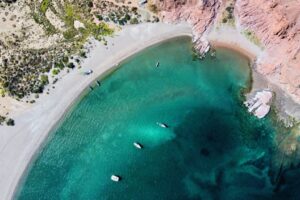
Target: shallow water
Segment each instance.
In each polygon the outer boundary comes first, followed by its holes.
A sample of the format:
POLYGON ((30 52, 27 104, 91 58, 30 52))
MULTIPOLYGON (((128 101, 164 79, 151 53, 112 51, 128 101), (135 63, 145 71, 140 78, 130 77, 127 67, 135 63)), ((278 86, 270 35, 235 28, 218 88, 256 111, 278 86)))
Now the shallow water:
POLYGON ((275 128, 269 116, 261 121, 248 114, 242 103, 242 90, 247 88, 250 82, 250 73, 247 59, 229 50, 218 49, 216 58, 208 57, 201 61, 193 58, 191 41, 187 38, 181 38, 157 45, 146 50, 125 61, 120 68, 103 80, 101 87, 97 87, 81 99, 68 114, 61 125, 54 132, 30 169, 29 173, 21 187, 16 199, 85 199, 125 199, 202 199, 206 200, 215 199, 282 199, 286 192, 292 195, 289 199, 294 199, 288 186, 273 193, 274 187, 270 181, 269 172, 274 146, 275 128), (123 179, 116 184, 109 179, 112 174, 120 175, 123 179), (135 149, 133 144, 136 140, 145 147, 141 150, 135 149), (168 130, 157 126, 157 122, 169 124, 168 130), (154 67, 158 59, 161 66, 154 67))

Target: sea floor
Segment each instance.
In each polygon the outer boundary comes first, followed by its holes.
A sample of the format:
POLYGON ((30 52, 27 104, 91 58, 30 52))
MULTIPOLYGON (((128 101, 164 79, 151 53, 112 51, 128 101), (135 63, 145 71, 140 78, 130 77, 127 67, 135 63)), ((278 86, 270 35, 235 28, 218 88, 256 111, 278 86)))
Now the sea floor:
POLYGON ((243 91, 247 90, 251 82, 249 62, 246 58, 232 51, 224 49, 217 49, 216 57, 208 56, 200 61, 193 53, 190 38, 179 38, 150 47, 122 63, 120 68, 102 80, 100 85, 80 99, 50 136, 48 141, 32 164, 15 198, 20 200, 51 199, 118 199, 173 199, 222 199, 226 200, 239 199, 298 199, 296 191, 300 186, 300 182, 294 176, 300 177, 300 170, 295 169, 287 171, 274 166, 274 159, 278 154, 276 135, 279 129, 270 115, 260 120, 249 114, 243 104, 243 91), (112 174, 122 177, 121 182, 113 182, 110 178, 112 174), (139 149, 134 147, 133 142, 139 142, 145 148, 139 149), (168 128, 161 128, 156 122, 166 123, 168 128), (160 67, 155 67, 158 60, 160 67))

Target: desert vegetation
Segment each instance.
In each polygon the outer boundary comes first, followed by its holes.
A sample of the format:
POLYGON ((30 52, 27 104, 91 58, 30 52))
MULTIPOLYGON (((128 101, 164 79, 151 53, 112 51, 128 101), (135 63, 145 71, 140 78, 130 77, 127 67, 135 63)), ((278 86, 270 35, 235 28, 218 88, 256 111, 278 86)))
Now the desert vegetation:
POLYGON ((226 4, 225 8, 222 13, 222 23, 227 24, 232 26, 236 26, 235 25, 234 10, 235 0, 230 1, 226 2, 226 4))
POLYGON ((10 4, 15 3, 18 1, 16 0, 0 0, 0 5, 4 6, 6 4, 10 4))
POLYGON ((15 124, 14 120, 10 118, 6 118, 6 117, 0 115, 0 125, 3 125, 4 123, 8 126, 14 126, 15 124))
MULTIPOLYGON (((34 22, 30 25, 34 28, 37 26, 42 28, 41 32, 37 33, 36 37, 30 34, 35 34, 30 27, 21 27, 17 34, 8 32, 6 36, 3 32, 0 38, 0 52, 1 56, 0 65, 0 87, 2 95, 6 94, 20 99, 33 93, 42 93, 44 88, 49 82, 46 78, 47 74, 52 72, 53 75, 57 75, 65 67, 74 68, 75 66, 68 58, 70 55, 85 51, 81 49, 89 37, 93 37, 99 40, 104 40, 104 37, 113 34, 113 29, 103 22, 97 24, 93 22, 93 16, 91 13, 92 1, 88 0, 75 0, 72 4, 68 1, 52 0, 44 0, 40 1, 35 0, 31 1, 25 1, 21 2, 21 7, 28 7, 29 11, 24 17, 31 19, 34 22), (32 39, 38 43, 53 37, 57 39, 51 41, 45 48, 41 43, 34 47, 30 47, 30 44, 26 44, 27 40, 32 39), (76 20, 83 26, 77 29, 74 24, 76 20), (55 15, 56 20, 49 18, 49 13, 55 15), (57 27, 58 22, 62 23, 62 28, 57 27), (31 31, 33 32, 28 34, 31 31)), ((9 9, 14 12, 13 4, 9 9)))
MULTIPOLYGON (((81 59, 85 58, 88 50, 85 45, 90 38, 94 38, 107 45, 105 37, 110 36, 114 33, 114 28, 129 24, 136 24, 142 22, 155 22, 159 21, 157 16, 146 9, 148 8, 140 8, 138 4, 125 0, 118 0, 114 1, 104 0, 99 1, 87 0, 0 0, 0 93, 1 97, 8 96, 27 103, 34 103, 36 98, 43 92, 48 84, 55 84, 59 79, 56 77, 61 73, 67 73, 76 67, 80 67, 81 59)), ((12 120, 2 118, 2 124, 15 125, 12 120)), ((50 92, 48 87, 47 94, 50 92)))
POLYGON ((133 24, 137 24, 143 22, 158 22, 159 18, 156 16, 154 12, 150 13, 146 13, 146 14, 150 15, 147 17, 143 16, 143 12, 145 16, 145 12, 145 11, 142 10, 135 5, 131 4, 131 2, 121 1, 120 0, 115 3, 111 1, 108 1, 105 0, 101 1, 95 1, 94 3, 94 7, 93 14, 96 16, 97 20, 105 22, 109 22, 120 25, 133 24))
POLYGON ((255 34, 254 32, 248 29, 247 28, 244 32, 243 30, 243 34, 253 43, 258 46, 262 48, 262 45, 259 39, 255 34))

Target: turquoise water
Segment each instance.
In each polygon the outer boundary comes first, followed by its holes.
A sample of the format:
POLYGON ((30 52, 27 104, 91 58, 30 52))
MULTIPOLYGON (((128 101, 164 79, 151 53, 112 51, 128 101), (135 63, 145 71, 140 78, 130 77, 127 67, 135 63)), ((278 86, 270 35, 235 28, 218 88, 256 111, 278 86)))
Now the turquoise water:
POLYGON ((276 130, 270 118, 259 120, 249 114, 243 106, 241 92, 250 84, 250 73, 247 59, 229 50, 218 48, 216 58, 208 57, 201 61, 193 57, 191 40, 187 38, 179 38, 152 47, 125 61, 120 68, 103 80, 101 87, 97 87, 81 99, 67 115, 63 122, 51 135, 47 143, 31 166, 28 175, 21 186, 16 198, 21 200, 54 199, 118 199, 144 199, 205 199, 281 199, 287 188, 275 192, 270 171, 272 154, 274 150, 274 137, 276 130), (121 181, 117 183, 110 180, 112 173, 122 177, 121 181), (141 150, 135 149, 133 144, 136 140, 145 147, 141 150), (164 129, 158 126, 156 122, 168 123, 169 129, 164 129), (160 66, 156 69, 155 64, 159 58, 160 66))

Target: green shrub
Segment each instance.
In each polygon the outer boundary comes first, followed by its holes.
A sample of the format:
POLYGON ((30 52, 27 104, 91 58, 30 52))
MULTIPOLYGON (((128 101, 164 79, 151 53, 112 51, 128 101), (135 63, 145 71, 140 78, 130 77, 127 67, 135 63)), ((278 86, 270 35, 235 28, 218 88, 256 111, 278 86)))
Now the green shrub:
MULTIPOLYGON (((41 83, 38 85, 36 85, 33 87, 31 92, 34 93, 43 93, 44 87, 45 86, 41 83)), ((18 94, 19 99, 20 98, 23 98, 24 96, 24 94, 18 94)))
POLYGON ((56 68, 55 67, 52 71, 52 74, 55 75, 59 74, 60 70, 56 68))
POLYGON ((75 66, 73 62, 70 63, 66 66, 71 69, 75 68, 75 66))
POLYGON ((93 6, 93 2, 91 1, 88 2, 88 7, 92 8, 93 6))
POLYGON ((69 59, 69 57, 68 56, 64 56, 62 60, 65 64, 68 63, 69 59))
POLYGON ((9 82, 4 82, 3 85, 4 88, 7 88, 9 86, 9 82))
POLYGON ((0 115, 0 125, 4 124, 3 123, 4 121, 5 123, 6 117, 0 115))
POLYGON ((131 18, 131 16, 127 14, 126 14, 124 18, 125 18, 126 21, 129 21, 131 18))
POLYGON ((8 126, 14 126, 15 124, 14 120, 10 118, 9 118, 6 123, 8 126))
POLYGON ((43 0, 41 3, 40 9, 43 14, 45 14, 50 4, 50 0, 43 0))
MULTIPOLYGON (((65 66, 64 65, 62 62, 56 62, 55 65, 55 67, 61 69, 59 70, 63 70, 65 66)), ((67 62, 68 62, 68 61, 67 60, 67 62)))
POLYGON ((254 32, 253 32, 249 30, 246 30, 243 32, 244 34, 251 42, 260 47, 262 47, 261 43, 259 39, 254 32))
POLYGON ((104 18, 100 15, 95 16, 97 17, 99 21, 102 21, 103 19, 104 18))
POLYGON ((154 4, 150 4, 148 7, 151 12, 156 13, 158 12, 158 9, 156 5, 154 4))
POLYGON ((225 23, 234 27, 235 25, 235 21, 233 11, 234 13, 234 6, 231 2, 225 9, 222 14, 222 23, 225 23))
POLYGON ((77 33, 76 29, 72 28, 69 29, 63 33, 63 35, 66 40, 70 40, 74 38, 77 34, 77 33))
POLYGON ((47 85, 49 83, 48 76, 44 74, 43 73, 40 77, 40 79, 43 85, 47 85))
POLYGON ((85 51, 81 51, 80 54, 81 57, 86 58, 87 58, 86 53, 85 51))
POLYGON ((130 24, 138 24, 139 22, 137 18, 133 18, 130 20, 130 24))

